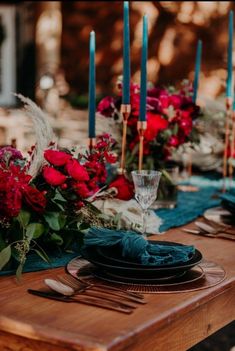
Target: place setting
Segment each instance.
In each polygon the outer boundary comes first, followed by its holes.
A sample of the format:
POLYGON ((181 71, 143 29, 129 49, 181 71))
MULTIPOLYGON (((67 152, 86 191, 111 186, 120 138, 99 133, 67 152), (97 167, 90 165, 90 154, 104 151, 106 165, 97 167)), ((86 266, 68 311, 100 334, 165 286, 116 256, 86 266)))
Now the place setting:
POLYGON ((234 208, 235 202, 235 197, 233 193, 227 192, 229 193, 218 195, 221 201, 220 206, 211 208, 206 210, 200 220, 198 219, 193 223, 196 229, 192 228, 183 228, 182 230, 189 233, 208 237, 213 238, 218 238, 230 240, 235 240, 234 217, 235 212, 234 208))
POLYGON ((201 252, 196 247, 168 241, 148 240, 146 234, 146 230, 147 210, 156 199, 158 186, 161 175, 160 172, 143 170, 134 172, 132 174, 135 186, 135 197, 142 208, 143 212, 143 222, 142 233, 138 233, 129 231, 113 230, 102 228, 91 228, 84 238, 84 244, 81 250, 81 257, 76 258, 67 264, 67 272, 75 278, 88 283, 109 286, 113 284, 128 291, 136 291, 142 293, 171 293, 184 292, 204 289, 213 286, 222 282, 226 275, 224 269, 215 263, 206 261, 201 252))

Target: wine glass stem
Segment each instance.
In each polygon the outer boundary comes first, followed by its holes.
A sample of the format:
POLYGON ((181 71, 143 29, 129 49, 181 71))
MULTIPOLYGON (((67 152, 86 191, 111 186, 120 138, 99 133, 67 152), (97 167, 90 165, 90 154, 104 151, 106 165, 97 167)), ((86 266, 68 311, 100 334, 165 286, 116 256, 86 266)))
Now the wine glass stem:
POLYGON ((143 222, 142 230, 142 234, 145 238, 146 237, 147 221, 148 209, 144 209, 146 210, 143 210, 142 215, 142 224, 143 222))

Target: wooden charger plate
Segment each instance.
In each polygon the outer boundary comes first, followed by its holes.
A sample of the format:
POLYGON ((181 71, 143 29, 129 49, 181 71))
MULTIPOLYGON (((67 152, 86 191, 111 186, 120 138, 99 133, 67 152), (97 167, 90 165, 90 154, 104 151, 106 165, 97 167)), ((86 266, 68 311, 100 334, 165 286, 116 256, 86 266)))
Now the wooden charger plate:
POLYGON ((106 285, 116 286, 125 290, 129 291, 133 291, 143 293, 174 293, 187 292, 199 290, 209 288, 216 285, 220 283, 225 279, 226 275, 225 270, 220 266, 214 262, 207 261, 203 261, 197 266, 185 274, 185 276, 182 276, 181 281, 176 282, 172 281, 172 282, 153 284, 146 284, 124 283, 120 282, 118 283, 116 279, 112 279, 108 281, 94 276, 93 272, 94 266, 84 259, 79 257, 72 259, 68 264, 66 268, 68 273, 72 275, 73 277, 82 279, 89 283, 96 284, 102 284, 106 285), (182 278, 186 276, 187 280, 186 283, 182 278), (191 279, 188 275, 191 274, 191 279))

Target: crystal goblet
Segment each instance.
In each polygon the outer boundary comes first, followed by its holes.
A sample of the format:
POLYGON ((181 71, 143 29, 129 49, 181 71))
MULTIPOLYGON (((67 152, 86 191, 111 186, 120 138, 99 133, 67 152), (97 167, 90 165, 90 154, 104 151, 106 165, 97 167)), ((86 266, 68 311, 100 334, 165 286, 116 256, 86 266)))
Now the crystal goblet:
POLYGON ((146 221, 149 207, 153 204, 157 197, 157 195, 158 187, 161 175, 161 172, 157 171, 154 171, 143 170, 139 171, 131 171, 135 189, 135 197, 137 201, 140 205, 142 209, 142 219, 143 223, 142 230, 142 235, 146 237, 146 225, 147 225, 146 221))

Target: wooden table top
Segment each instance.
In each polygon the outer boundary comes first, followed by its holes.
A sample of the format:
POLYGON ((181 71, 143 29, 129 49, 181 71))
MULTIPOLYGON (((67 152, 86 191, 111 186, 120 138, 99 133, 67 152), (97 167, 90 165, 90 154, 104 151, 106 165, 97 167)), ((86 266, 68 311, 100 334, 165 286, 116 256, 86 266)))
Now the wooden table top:
POLYGON ((200 237, 182 232, 180 229, 174 229, 162 236, 155 236, 156 239, 180 242, 187 244, 194 244, 202 253, 205 258, 216 262, 224 267, 227 273, 227 278, 220 284, 211 288, 194 292, 170 294, 146 294, 147 304, 139 307, 130 315, 126 315, 116 312, 75 303, 67 304, 42 298, 28 294, 26 289, 31 288, 37 289, 42 286, 43 278, 52 277, 54 273, 62 272, 63 268, 51 270, 24 274, 21 284, 17 283, 13 276, 0 278, 0 351, 11 350, 18 351, 22 350, 65 351, 71 350, 88 351, 170 351, 184 351, 235 319, 235 242, 227 240, 200 237))

